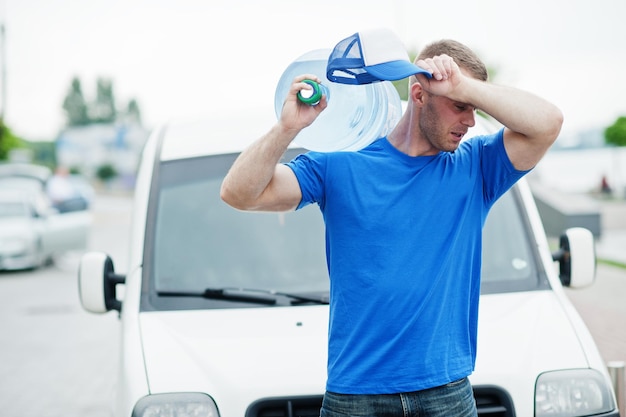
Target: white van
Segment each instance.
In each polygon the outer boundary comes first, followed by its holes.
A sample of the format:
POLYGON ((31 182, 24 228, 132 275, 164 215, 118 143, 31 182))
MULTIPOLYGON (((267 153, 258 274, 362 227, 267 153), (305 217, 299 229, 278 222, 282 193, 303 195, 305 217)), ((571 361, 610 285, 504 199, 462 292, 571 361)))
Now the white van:
MULTIPOLYGON (((310 206, 296 213, 242 213, 221 202, 219 192, 222 179, 242 148, 265 131, 275 120, 252 120, 250 112, 240 119, 221 118, 205 123, 162 127, 154 132, 145 146, 135 191, 128 271, 125 277, 115 274, 113 262, 104 252, 85 253, 79 268, 80 298, 85 309, 95 313, 120 311, 121 337, 121 359, 114 411, 116 417, 182 416, 223 417, 318 416, 325 385, 329 288, 324 251, 324 228, 320 211, 310 206)), ((594 242, 590 231, 578 228, 566 230, 561 241, 561 250, 552 255, 530 189, 524 178, 495 204, 485 226, 477 367, 471 378, 480 416, 619 416, 607 370, 586 327, 562 291, 562 285, 580 287, 592 284, 595 272, 594 242), (561 261, 560 276, 554 259, 561 261)), ((286 152, 285 161, 303 150, 295 148, 286 152)))

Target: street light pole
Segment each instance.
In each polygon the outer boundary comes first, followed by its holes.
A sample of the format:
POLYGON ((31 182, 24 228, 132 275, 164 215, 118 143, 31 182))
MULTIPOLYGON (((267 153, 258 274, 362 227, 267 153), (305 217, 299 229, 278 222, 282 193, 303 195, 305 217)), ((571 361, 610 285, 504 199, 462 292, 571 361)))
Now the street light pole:
POLYGON ((4 121, 4 118, 6 114, 7 97, 6 62, 6 57, 5 26, 4 22, 0 22, 0 45, 1 53, 0 57, 1 61, 1 74, 0 85, 1 94, 0 101, 1 99, 0 121, 4 121))

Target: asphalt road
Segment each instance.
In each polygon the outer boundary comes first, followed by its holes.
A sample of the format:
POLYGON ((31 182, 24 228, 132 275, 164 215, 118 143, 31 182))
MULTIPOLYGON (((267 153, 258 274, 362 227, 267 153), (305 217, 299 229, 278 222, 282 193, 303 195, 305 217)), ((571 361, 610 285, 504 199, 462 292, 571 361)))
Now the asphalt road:
POLYGON ((50 267, 36 272, 16 274, 0 274, 0 318, 2 325, 0 337, 0 414, 4 416, 25 417, 72 417, 77 416, 108 417, 118 351, 118 325, 116 316, 112 314, 97 316, 83 312, 78 300, 75 270, 62 267, 50 267))
POLYGON ((589 287, 581 289, 566 289, 566 293, 587 325, 605 362, 614 361, 626 361, 626 270, 610 266, 599 265, 598 271, 595 283, 589 287))
MULTIPOLYGON (((0 407, 0 415, 10 417, 110 417, 113 391, 117 369, 120 325, 116 314, 94 315, 83 310, 78 299, 77 272, 80 253, 73 253, 60 257, 54 265, 36 270, 15 273, 0 272, 0 407)), ((109 198, 97 199, 94 209, 94 227, 90 236, 89 249, 107 252, 123 265, 126 261, 127 236, 130 222, 130 200, 126 198, 109 198)))
MULTIPOLYGON (((119 337, 119 324, 116 314, 95 315, 82 311, 77 294, 76 270, 80 254, 69 254, 52 266, 35 271, 18 273, 0 273, 0 415, 14 417, 111 417, 110 409, 117 368, 119 337)), ((626 302, 626 270, 600 265, 596 283, 587 289, 565 290, 594 335, 605 361, 626 360, 626 302)), ((125 266, 128 229, 130 222, 130 199, 114 197, 99 197, 95 204, 94 215, 95 226, 90 239, 90 249, 111 253, 119 272, 125 266)))

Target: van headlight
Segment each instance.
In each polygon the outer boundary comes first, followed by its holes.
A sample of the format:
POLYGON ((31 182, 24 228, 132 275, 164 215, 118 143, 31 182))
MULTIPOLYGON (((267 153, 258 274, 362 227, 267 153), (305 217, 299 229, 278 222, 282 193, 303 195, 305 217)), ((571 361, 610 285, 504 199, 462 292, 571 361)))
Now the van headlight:
POLYGON ((132 417, 220 417, 216 404, 210 396, 202 393, 167 393, 151 395, 141 398, 136 404, 133 410, 132 417))
POLYGON ((564 370, 542 373, 537 379, 535 389, 535 417, 586 416, 609 412, 615 409, 614 401, 611 389, 599 371, 591 369, 575 369, 571 370, 564 370))

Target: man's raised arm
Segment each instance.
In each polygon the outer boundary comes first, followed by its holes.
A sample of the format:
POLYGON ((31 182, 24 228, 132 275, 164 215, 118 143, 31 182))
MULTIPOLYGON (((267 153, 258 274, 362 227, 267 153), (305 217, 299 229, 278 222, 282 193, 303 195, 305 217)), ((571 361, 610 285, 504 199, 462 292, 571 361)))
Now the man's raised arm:
POLYGON ((286 97, 281 116, 276 125, 272 127, 270 131, 252 144, 239 155, 223 181, 221 188, 221 198, 228 204, 238 209, 245 210, 268 211, 285 211, 295 209, 301 199, 301 193, 299 185, 293 171, 284 165, 279 163, 280 159, 291 142, 302 129, 311 124, 326 107, 327 103, 325 96, 317 106, 311 106, 301 103, 297 98, 297 94, 300 90, 312 88, 307 84, 302 82, 305 78, 320 82, 318 78, 312 75, 303 75, 295 78, 286 97))
POLYGON ((434 93, 444 95, 454 100, 470 104, 495 118, 505 127, 504 142, 507 153, 514 167, 519 170, 527 170, 534 167, 557 138, 563 122, 562 112, 554 105, 546 100, 531 93, 516 88, 497 85, 463 75, 454 61, 450 62, 445 59, 430 59, 418 61, 417 65, 434 72, 431 80, 420 75, 420 82, 434 93))
POLYGON ((519 170, 529 170, 537 164, 557 138, 563 122, 563 116, 560 110, 549 102, 531 93, 514 88, 496 85, 489 83, 478 82, 477 89, 473 96, 478 97, 472 101, 474 105, 489 114, 505 126, 504 141, 506 152, 514 167, 519 170))

